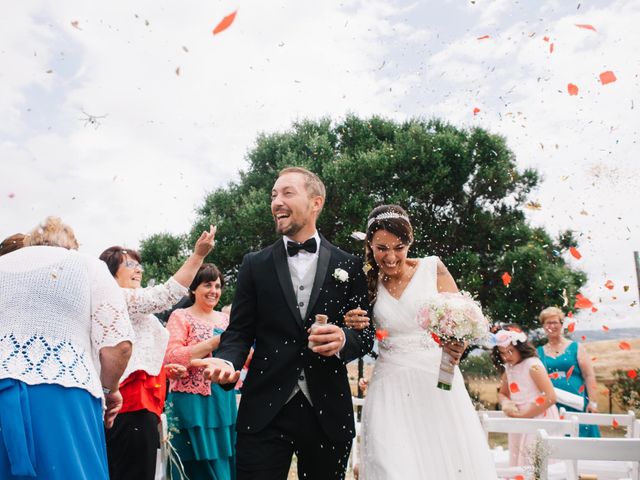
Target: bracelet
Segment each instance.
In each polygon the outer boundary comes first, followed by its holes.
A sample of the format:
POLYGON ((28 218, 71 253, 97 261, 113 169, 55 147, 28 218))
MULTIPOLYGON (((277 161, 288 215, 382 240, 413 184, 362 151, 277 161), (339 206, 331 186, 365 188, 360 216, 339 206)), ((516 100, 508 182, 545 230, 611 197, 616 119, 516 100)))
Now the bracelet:
POLYGON ((108 395, 113 392, 112 391, 112 390, 103 386, 102 389, 104 395, 108 395))

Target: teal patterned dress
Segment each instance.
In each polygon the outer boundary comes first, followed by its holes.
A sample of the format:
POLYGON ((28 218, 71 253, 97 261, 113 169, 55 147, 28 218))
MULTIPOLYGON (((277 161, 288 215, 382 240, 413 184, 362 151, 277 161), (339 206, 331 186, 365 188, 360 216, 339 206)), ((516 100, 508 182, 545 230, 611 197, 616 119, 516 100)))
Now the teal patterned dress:
MULTIPOLYGON (((547 356, 542 345, 537 348, 538 354, 547 371, 550 375, 556 373, 558 374, 550 377, 554 387, 564 390, 584 398, 584 406, 582 411, 585 411, 588 400, 586 393, 586 387, 582 373, 578 361, 578 344, 575 342, 571 342, 562 354, 556 357, 547 356), (567 373, 571 367, 575 368, 567 380, 567 373)), ((580 424, 579 437, 601 437, 598 425, 588 425, 580 424)), ((566 409, 567 412, 577 412, 580 411, 562 404, 558 404, 566 409)))

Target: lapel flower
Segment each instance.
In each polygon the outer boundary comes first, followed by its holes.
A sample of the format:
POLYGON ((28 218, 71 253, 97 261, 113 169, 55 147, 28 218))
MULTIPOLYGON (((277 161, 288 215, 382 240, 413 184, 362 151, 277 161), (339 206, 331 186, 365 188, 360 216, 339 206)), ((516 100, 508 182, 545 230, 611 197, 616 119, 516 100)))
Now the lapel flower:
POLYGON ((336 268, 333 273, 332 275, 336 280, 340 282, 344 282, 348 281, 349 277, 348 272, 340 268, 336 268))

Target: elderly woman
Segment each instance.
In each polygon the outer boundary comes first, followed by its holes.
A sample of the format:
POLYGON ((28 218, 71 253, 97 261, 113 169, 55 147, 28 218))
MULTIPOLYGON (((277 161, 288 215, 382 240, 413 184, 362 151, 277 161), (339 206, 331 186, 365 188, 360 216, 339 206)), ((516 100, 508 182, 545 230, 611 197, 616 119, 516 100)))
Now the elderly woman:
MULTIPOLYGON (((109 469, 111 480, 153 480, 155 476, 157 450, 159 446, 158 424, 163 410, 166 396, 166 375, 162 367, 169 336, 167 331, 153 314, 161 312, 171 307, 187 293, 187 289, 214 244, 215 228, 211 227, 209 232, 204 231, 196 242, 193 253, 182 266, 166 283, 146 288, 140 288, 143 270, 138 252, 117 246, 110 247, 101 254, 100 259, 104 261, 124 294, 135 335, 136 341, 130 361, 121 379, 120 388, 123 398, 123 406, 111 429, 106 434, 109 469)), ((169 373, 186 373, 186 368, 179 365, 168 365, 169 373)))
MULTIPOLYGON (((188 375, 180 379, 172 380, 168 403, 172 407, 168 414, 170 426, 175 433, 172 442, 179 455, 187 478, 201 480, 235 480, 235 427, 237 412, 234 391, 227 391, 203 377, 203 367, 195 367, 199 360, 210 356, 219 346, 221 333, 228 327, 229 317, 222 312, 214 310, 220 298, 225 281, 218 269, 214 264, 203 264, 189 288, 193 304, 190 308, 174 310, 166 327, 171 334, 165 361, 185 365, 188 369, 188 375)), ((182 478, 175 467, 173 478, 182 478)))
MULTIPOLYGON (((583 346, 571 340, 566 339, 563 334, 563 327, 564 313, 558 307, 547 307, 540 313, 539 319, 548 340, 546 344, 537 348, 538 354, 548 373, 555 388, 567 391, 583 398, 583 409, 578 409, 562 404, 562 397, 558 396, 557 403, 568 411, 584 411, 596 413, 598 405, 595 400, 597 392, 597 386, 594 370, 589 356, 583 346)), ((600 433, 597 425, 580 425, 580 437, 599 437, 600 433)))
POLYGON ((57 218, 50 217, 31 233, 30 245, 0 258, 0 420, 0 478, 5 480, 30 478, 47 479, 108 479, 108 472, 103 423, 109 429, 122 403, 118 383, 129 359, 133 333, 122 294, 103 262, 76 252, 78 245, 72 230, 57 218), (107 405, 103 418, 103 398, 107 405))

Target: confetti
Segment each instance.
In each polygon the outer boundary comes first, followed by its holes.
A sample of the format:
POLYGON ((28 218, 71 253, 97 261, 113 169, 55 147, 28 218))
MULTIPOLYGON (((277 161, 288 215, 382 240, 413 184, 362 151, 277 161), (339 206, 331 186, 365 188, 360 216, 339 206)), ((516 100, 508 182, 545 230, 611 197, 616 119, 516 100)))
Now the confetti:
POLYGON ((473 115, 475 116, 481 111, 478 107, 474 107, 473 111, 473 115))
POLYGON ((12 192, 8 194, 8 198, 12 199, 15 198, 15 193, 12 192))
POLYGON ((431 336, 434 341, 439 345, 441 345, 441 340, 435 333, 431 333, 431 336))
POLYGON ((525 208, 529 209, 530 210, 540 210, 542 209, 542 205, 538 202, 534 201, 530 201, 525 204, 525 208))
POLYGON ((512 382, 509 386, 510 392, 513 393, 518 393, 520 390, 518 385, 516 382, 512 382))
POLYGON ((575 84, 570 83, 567 85, 567 89, 570 96, 574 96, 578 95, 579 89, 575 84))
POLYGON ((573 373, 575 366, 576 365, 572 365, 568 370, 566 373, 566 380, 568 381, 571 377, 573 373))
POLYGON ((503 282, 504 286, 509 286, 509 283, 510 285, 512 279, 511 275, 507 272, 504 272, 501 278, 503 282))
POLYGON ((544 36, 543 39, 543 41, 548 42, 549 42, 550 38, 548 36, 544 36))
POLYGON ((479 37, 476 39, 479 40, 489 39, 491 37, 488 35, 484 35, 479 37))
POLYGON ((607 289, 612 290, 614 288, 614 284, 611 280, 607 280, 605 284, 604 285, 607 289))
POLYGON ((559 377, 559 376, 558 372, 554 372, 550 374, 549 373, 549 378, 554 379, 558 379, 559 377))
POLYGON ((570 253, 574 258, 579 259, 582 257, 582 256, 578 250, 574 247, 570 247, 569 249, 570 253))
POLYGON ((630 287, 628 286, 630 285, 624 285, 623 287, 623 291, 626 292, 628 291, 630 287))
POLYGON ((584 335, 582 335, 581 338, 582 341, 585 341, 586 340, 586 336, 584 335))
POLYGON ((81 30, 81 28, 79 26, 79 22, 78 20, 74 20, 70 22, 71 26, 79 30, 81 30))
POLYGON ((176 77, 177 76, 181 75, 180 74, 180 67, 177 67, 175 70, 176 77))
POLYGON ((638 372, 637 371, 632 369, 627 372, 628 379, 629 378, 633 380, 637 378, 638 374, 638 372))
POLYGON ((594 313, 598 311, 598 308, 594 306, 591 308, 591 312, 594 313))
POLYGON ((378 341, 383 341, 388 335, 388 331, 387 331, 383 329, 378 329, 380 330, 376 330, 376 337, 378 341))
POLYGON ((625 350, 629 350, 631 349, 631 345, 627 342, 625 341, 621 341, 618 346, 619 346, 620 349, 625 350))
POLYGON ((575 329, 575 322, 572 322, 568 324, 567 329, 568 332, 573 333, 575 329))
POLYGON ((595 357, 591 357, 591 361, 594 362, 597 360, 597 357, 593 356, 595 357))
POLYGON ((554 43, 550 43, 549 48, 549 53, 552 54, 554 50, 554 43))
POLYGON ((618 428, 619 424, 617 420, 614 418, 612 422, 612 426, 614 429, 618 428))
POLYGON ((539 396, 535 399, 535 403, 540 406, 544 404, 545 402, 545 400, 543 396, 539 396))
POLYGON ((567 313, 567 317, 569 318, 573 318, 573 312, 571 311, 567 313))
POLYGON ((583 295, 578 293, 576 296, 575 308, 577 308, 584 309, 593 307, 592 303, 588 298, 583 296, 583 295))
POLYGON ((603 325, 602 327, 603 331, 609 331, 609 327, 607 325, 603 325))
POLYGON ((525 477, 522 475, 516 475, 514 478, 514 480, 525 480, 525 477))
POLYGON ((583 386, 582 384, 578 390, 579 394, 580 393, 584 392, 585 388, 585 387, 584 383, 583 386))
POLYGON ((607 71, 600 73, 599 77, 602 84, 603 85, 605 85, 616 81, 617 79, 615 75, 612 71, 607 71))
POLYGON ((231 25, 234 21, 237 13, 237 10, 223 18, 213 30, 213 35, 219 34, 231 26, 231 25))
POLYGON ((595 32, 596 30, 592 25, 588 24, 575 24, 575 26, 582 29, 591 30, 595 32))

